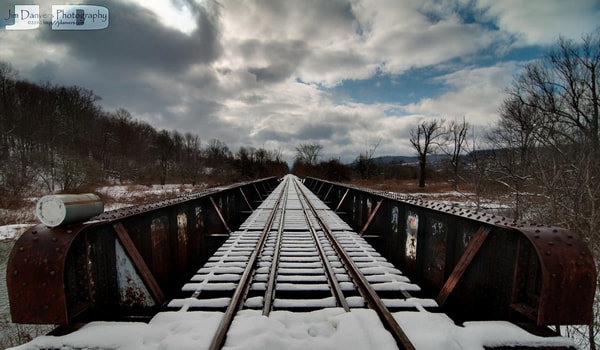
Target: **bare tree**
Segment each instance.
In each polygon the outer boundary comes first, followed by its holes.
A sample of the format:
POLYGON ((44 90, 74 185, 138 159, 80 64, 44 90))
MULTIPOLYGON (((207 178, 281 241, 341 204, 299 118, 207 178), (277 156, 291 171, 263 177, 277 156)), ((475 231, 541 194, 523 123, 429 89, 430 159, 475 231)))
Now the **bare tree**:
POLYGON ((368 179, 372 176, 376 169, 375 162, 374 164, 373 158, 377 149, 381 142, 380 138, 371 148, 367 148, 364 153, 362 153, 357 157, 356 162, 356 167, 360 174, 363 179, 368 179))
POLYGON ((536 109, 524 103, 519 99, 513 96, 504 100, 499 111, 500 119, 495 128, 491 130, 488 137, 494 148, 494 179, 509 190, 513 198, 513 219, 522 219, 524 206, 523 199, 524 193, 528 192, 527 185, 533 178, 534 173, 532 167, 533 155, 536 150, 539 130, 543 129, 545 124, 543 116, 538 113, 536 109))
MULTIPOLYGON (((539 124, 514 124, 515 120, 511 120, 515 126, 530 133, 536 143, 533 155, 521 153, 519 162, 525 165, 532 163, 530 159, 535 161, 536 168, 529 173, 541 187, 539 197, 546 199, 528 209, 537 219, 567 227, 579 232, 588 242, 597 259, 600 255, 600 160, 600 32, 593 35, 585 35, 580 43, 562 38, 559 39, 553 51, 541 60, 527 65, 509 91, 512 98, 504 104, 504 112, 519 117, 516 121, 521 122, 524 118, 510 109, 515 106, 520 110, 536 116, 532 120, 539 124)), ((599 332, 599 326, 595 318, 589 326, 588 344, 580 344, 596 350, 594 335, 599 332)), ((522 144, 527 145, 529 141, 521 139, 522 144)), ((502 123, 508 119, 502 118, 502 123)))
POLYGON ((296 149, 296 161, 310 165, 317 165, 320 154, 323 148, 322 144, 316 143, 304 144, 300 144, 296 149))
POLYGON ((465 116, 460 123, 455 120, 451 121, 447 128, 447 132, 445 134, 445 141, 442 145, 441 149, 448 157, 452 171, 453 179, 453 189, 457 191, 460 177, 459 168, 461 156, 464 154, 467 136, 470 126, 466 121, 465 116))
POLYGON ((419 124, 416 129, 412 129, 411 132, 410 142, 417 152, 419 167, 419 187, 425 187, 426 177, 427 156, 435 151, 435 150, 439 145, 438 140, 445 134, 444 125, 445 121, 442 119, 435 119, 430 121, 424 121, 419 124))

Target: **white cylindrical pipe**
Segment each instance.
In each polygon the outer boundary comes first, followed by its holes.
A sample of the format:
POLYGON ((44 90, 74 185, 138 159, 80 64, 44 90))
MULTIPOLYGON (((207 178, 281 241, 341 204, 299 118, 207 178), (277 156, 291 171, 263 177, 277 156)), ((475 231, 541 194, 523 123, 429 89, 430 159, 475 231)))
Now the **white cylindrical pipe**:
POLYGON ((71 195, 67 194, 57 195, 48 195, 41 198, 36 205, 36 214, 39 220, 48 227, 54 227, 85 220, 100 214, 104 211, 104 206, 99 196, 89 193, 87 194, 81 194, 71 195))

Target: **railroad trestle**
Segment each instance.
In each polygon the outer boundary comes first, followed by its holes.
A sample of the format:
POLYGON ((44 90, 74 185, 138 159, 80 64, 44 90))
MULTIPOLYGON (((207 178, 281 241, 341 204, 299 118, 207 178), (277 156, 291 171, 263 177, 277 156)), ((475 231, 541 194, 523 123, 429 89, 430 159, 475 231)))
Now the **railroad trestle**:
MULTIPOLYGON (((439 204, 423 202, 417 199, 308 177, 303 184, 325 202, 386 259, 421 288, 423 297, 435 299, 441 310, 457 320, 496 320, 527 321, 538 325, 587 324, 590 320, 596 284, 596 272, 593 258, 585 242, 576 234, 563 228, 516 221, 497 216, 439 204)), ((65 324, 95 320, 148 319, 181 293, 181 287, 231 235, 279 183, 275 177, 213 189, 186 197, 106 212, 85 222, 50 228, 40 224, 31 228, 16 242, 7 266, 7 282, 13 323, 65 324)))

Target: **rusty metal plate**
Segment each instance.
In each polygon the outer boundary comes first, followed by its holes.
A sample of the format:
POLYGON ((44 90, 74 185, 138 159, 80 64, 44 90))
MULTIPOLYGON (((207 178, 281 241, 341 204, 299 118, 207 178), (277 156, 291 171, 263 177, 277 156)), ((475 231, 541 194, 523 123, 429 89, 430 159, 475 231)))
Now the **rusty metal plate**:
POLYGON ((541 325, 564 324, 588 324, 592 317, 592 305, 596 288, 596 270, 592 255, 584 241, 576 234, 568 230, 554 227, 529 225, 515 228, 520 232, 524 234, 533 245, 540 261, 542 274, 542 282, 536 324, 541 325))
POLYGON ((64 284, 64 273, 66 256, 70 246, 84 226, 76 225, 52 229, 40 224, 26 231, 15 244, 8 261, 7 268, 7 284, 12 321, 16 323, 43 324, 51 323, 58 324, 67 324, 69 319, 64 284))

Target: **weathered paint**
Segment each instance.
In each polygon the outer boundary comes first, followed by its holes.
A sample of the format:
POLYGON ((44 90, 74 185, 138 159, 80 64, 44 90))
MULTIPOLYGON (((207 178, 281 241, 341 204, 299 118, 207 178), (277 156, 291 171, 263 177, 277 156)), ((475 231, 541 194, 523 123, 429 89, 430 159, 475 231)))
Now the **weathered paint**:
POLYGON ((117 282, 120 297, 119 302, 120 306, 125 307, 150 307, 155 305, 155 303, 144 283, 137 273, 134 267, 119 241, 115 240, 116 265, 117 277, 117 282))

